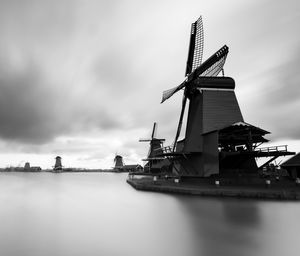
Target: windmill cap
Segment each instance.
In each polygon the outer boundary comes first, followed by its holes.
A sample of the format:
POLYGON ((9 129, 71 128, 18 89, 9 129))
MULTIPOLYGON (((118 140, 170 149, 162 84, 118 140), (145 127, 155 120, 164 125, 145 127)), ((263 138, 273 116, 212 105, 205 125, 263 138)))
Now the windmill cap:
POLYGON ((234 89, 235 87, 235 82, 233 78, 229 77, 199 77, 192 82, 193 86, 195 86, 199 88, 218 89, 234 89))

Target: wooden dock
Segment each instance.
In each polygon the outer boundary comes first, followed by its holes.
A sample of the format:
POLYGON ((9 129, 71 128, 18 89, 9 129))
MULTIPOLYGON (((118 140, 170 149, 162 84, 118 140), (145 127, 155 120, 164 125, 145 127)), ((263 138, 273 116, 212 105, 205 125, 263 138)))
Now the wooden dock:
POLYGON ((204 196, 229 197, 244 198, 269 199, 276 200, 300 200, 300 186, 293 182, 287 183, 280 183, 280 181, 275 184, 269 184, 261 185, 263 184, 253 185, 233 185, 211 184, 211 182, 206 183, 202 182, 200 183, 182 182, 178 180, 161 178, 147 177, 135 178, 129 175, 127 182, 129 184, 133 187, 138 190, 166 193, 172 193, 189 195, 204 196))

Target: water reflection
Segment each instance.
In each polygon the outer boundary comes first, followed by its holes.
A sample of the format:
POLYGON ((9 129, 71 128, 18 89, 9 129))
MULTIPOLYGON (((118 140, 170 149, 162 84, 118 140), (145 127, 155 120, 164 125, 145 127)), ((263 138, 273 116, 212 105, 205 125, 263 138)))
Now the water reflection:
POLYGON ((193 251, 198 253, 196 255, 250 255, 279 255, 295 255, 300 248, 299 243, 294 241, 298 239, 300 232, 300 223, 295 224, 296 219, 287 217, 294 211, 300 213, 300 207, 299 203, 293 202, 280 202, 249 200, 243 200, 212 198, 203 198, 195 197, 177 196, 178 203, 181 205, 180 210, 184 213, 185 219, 189 221, 190 238, 194 247, 193 251), (291 208, 287 210, 287 205, 291 208))
POLYGON ((300 226, 299 220, 300 208, 299 203, 267 202, 260 201, 191 197, 137 191, 125 183, 126 175, 114 174, 81 174, 13 173, 6 174, 0 173, 0 219, 2 220, 0 232, 0 255, 11 256, 23 255, 38 256, 110 255, 117 256, 121 255, 140 256, 160 256, 170 255, 174 256, 229 255, 296 255, 300 247, 298 241, 300 226))
POLYGON ((184 197, 180 199, 182 205, 182 209, 185 213, 186 218, 190 221, 190 230, 192 234, 195 250, 201 255, 257 255, 259 248, 259 242, 257 239, 258 228, 260 222, 259 215, 259 210, 253 202, 247 202, 247 204, 237 201, 225 199, 225 200, 210 198, 186 198, 184 197))
POLYGON ((241 203, 241 200, 237 201, 233 200, 228 201, 224 200, 222 204, 223 204, 223 213, 225 221, 230 225, 235 225, 243 227, 258 228, 260 224, 261 226, 260 219, 260 214, 259 209, 257 205, 257 201, 247 200, 243 200, 241 203))

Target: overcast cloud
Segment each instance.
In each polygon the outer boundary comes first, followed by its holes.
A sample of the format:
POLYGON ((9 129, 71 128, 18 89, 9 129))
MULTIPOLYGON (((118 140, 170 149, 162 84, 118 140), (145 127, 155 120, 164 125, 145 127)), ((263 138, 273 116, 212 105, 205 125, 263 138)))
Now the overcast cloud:
POLYGON ((140 162, 148 150, 147 144, 137 142, 139 138, 150 136, 153 121, 159 122, 158 137, 164 137, 170 145, 174 136, 180 107, 181 95, 177 95, 164 104, 160 104, 162 91, 177 85, 183 80, 189 40, 190 23, 203 15, 205 40, 204 47, 204 60, 224 44, 229 46, 230 51, 224 72, 235 79, 237 95, 245 121, 261 127, 272 132, 271 139, 275 141, 289 140, 300 141, 300 122, 296 113, 300 106, 299 72, 300 60, 300 38, 297 27, 300 22, 300 5, 297 0, 279 1, 194 1, 133 1, 27 0, 1 0, 0 5, 0 165, 17 165, 26 161, 45 167, 53 165, 53 157, 58 154, 62 156, 65 165, 87 167, 110 167, 115 153, 123 154, 127 163, 140 162))

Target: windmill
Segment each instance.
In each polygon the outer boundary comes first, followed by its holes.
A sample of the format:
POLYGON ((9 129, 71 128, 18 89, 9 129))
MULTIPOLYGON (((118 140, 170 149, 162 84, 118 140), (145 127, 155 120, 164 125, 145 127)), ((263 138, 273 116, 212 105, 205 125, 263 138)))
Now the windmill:
POLYGON ((150 145, 147 157, 146 159, 143 159, 143 161, 147 161, 144 168, 147 170, 156 172, 160 171, 161 167, 166 164, 165 161, 166 160, 164 157, 158 156, 162 154, 163 143, 166 139, 160 139, 156 138, 157 128, 157 124, 155 121, 152 130, 151 137, 147 139, 139 139, 139 142, 150 142, 150 145))
POLYGON ((173 146, 168 152, 164 151, 163 156, 168 157, 172 160, 173 168, 177 174, 182 174, 208 176, 219 172, 218 145, 218 133, 214 131, 232 123, 244 121, 241 113, 233 90, 235 86, 233 78, 225 77, 223 69, 228 53, 228 47, 224 45, 204 62, 202 64, 202 59, 204 42, 202 17, 200 16, 191 26, 190 41, 185 76, 185 80, 179 85, 163 92, 161 104, 179 91, 183 90, 182 104, 177 128, 173 146), (182 141, 178 141, 182 126, 187 100, 189 98, 189 107, 186 126, 185 137, 182 141), (217 76, 222 71, 223 77, 217 76))
POLYGON ((269 141, 263 137, 269 132, 244 122, 236 96, 234 91, 235 83, 233 79, 229 77, 224 77, 224 73, 223 69, 228 53, 228 47, 224 45, 202 64, 203 42, 203 25, 201 16, 196 22, 192 23, 189 48, 186 71, 186 78, 181 84, 169 90, 163 92, 162 102, 167 100, 180 90, 184 90, 182 101, 182 105, 173 147, 166 147, 162 149, 163 153, 160 155, 169 159, 174 173, 183 176, 193 176, 208 177, 212 175, 230 175, 238 173, 249 174, 257 173, 257 170, 269 162, 269 161, 258 168, 255 158, 262 157, 273 157, 270 161, 282 156, 294 154, 294 152, 289 152, 286 147, 261 148, 257 148, 260 144, 269 141), (189 106, 184 140, 178 141, 182 125, 187 99, 189 100, 189 106), (223 77, 217 75, 222 71, 223 77))
POLYGON ((55 158, 55 162, 54 169, 53 167, 54 172, 61 172, 63 170, 62 161, 61 163, 61 158, 60 156, 56 156, 55 158))
POLYGON ((224 76, 223 68, 228 52, 228 47, 225 45, 221 48, 208 59, 203 63, 202 62, 204 41, 203 24, 201 15, 196 22, 192 23, 191 27, 190 42, 186 70, 185 74, 186 78, 181 84, 171 89, 164 91, 161 103, 162 103, 174 95, 174 94, 183 89, 184 91, 183 95, 181 111, 179 121, 175 138, 173 146, 173 153, 176 147, 178 138, 180 134, 187 100, 188 96, 193 93, 197 87, 200 88, 199 83, 196 82, 199 77, 213 77, 218 75, 222 71, 224 76))
POLYGON ((124 166, 123 157, 120 155, 116 154, 114 160, 115 164, 114 169, 116 171, 120 171, 122 170, 124 166))

